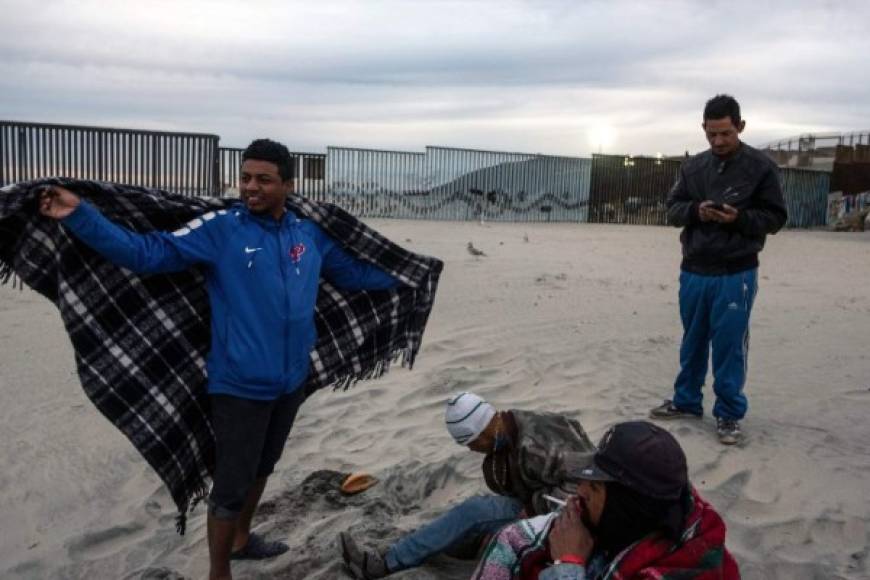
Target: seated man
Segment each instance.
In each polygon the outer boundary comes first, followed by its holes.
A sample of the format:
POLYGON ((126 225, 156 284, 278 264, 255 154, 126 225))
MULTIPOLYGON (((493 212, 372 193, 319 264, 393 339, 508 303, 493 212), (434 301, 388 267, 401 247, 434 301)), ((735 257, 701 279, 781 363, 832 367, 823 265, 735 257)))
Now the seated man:
POLYGON ((725 547, 725 524, 711 506, 701 498, 689 483, 685 456, 677 441, 670 433, 648 422, 638 421, 617 424, 605 433, 591 463, 566 461, 566 478, 577 483, 576 494, 560 512, 517 522, 502 529, 489 545, 474 575, 473 580, 567 580, 679 578, 736 580, 740 578, 736 562, 725 547))
POLYGON ((485 537, 518 518, 552 511, 544 495, 568 497, 570 490, 559 490, 564 467, 561 460, 568 452, 591 459, 594 447, 578 422, 556 414, 512 410, 497 412, 492 405, 473 393, 461 393, 448 400, 446 411, 447 429, 456 442, 476 452, 486 454, 482 467, 487 486, 497 495, 471 497, 427 525, 403 538, 382 554, 360 548, 349 534, 343 532, 339 537, 344 562, 355 576, 366 580, 384 577, 400 570, 418 566, 428 557, 459 547, 475 549, 484 543, 485 537))

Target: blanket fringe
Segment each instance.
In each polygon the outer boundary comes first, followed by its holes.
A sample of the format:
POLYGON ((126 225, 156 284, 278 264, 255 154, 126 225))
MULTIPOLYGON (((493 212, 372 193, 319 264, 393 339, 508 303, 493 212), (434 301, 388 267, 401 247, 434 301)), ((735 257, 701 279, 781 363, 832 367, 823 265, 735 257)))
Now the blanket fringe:
POLYGON ((397 349, 386 358, 376 361, 373 365, 358 372, 349 373, 336 378, 331 384, 334 391, 345 391, 355 386, 358 382, 380 378, 388 372, 392 364, 398 360, 405 353, 406 349, 397 349))
MULTIPOLYGON (((13 269, 11 264, 4 261, 0 260, 0 284, 4 284, 8 283, 13 274, 13 269)), ((13 281, 13 288, 14 286, 14 279, 13 281)))
POLYGON ((371 367, 363 369, 359 372, 349 373, 335 379, 331 384, 334 391, 347 391, 361 381, 378 379, 388 373, 392 365, 400 361, 401 367, 411 369, 416 355, 417 348, 409 346, 396 349, 389 354, 386 358, 376 361, 371 367))
POLYGON ((175 519, 177 534, 184 536, 186 531, 187 515, 194 510, 199 503, 205 499, 209 491, 209 484, 204 482, 198 487, 197 487, 190 498, 183 502, 177 503, 179 511, 175 519))

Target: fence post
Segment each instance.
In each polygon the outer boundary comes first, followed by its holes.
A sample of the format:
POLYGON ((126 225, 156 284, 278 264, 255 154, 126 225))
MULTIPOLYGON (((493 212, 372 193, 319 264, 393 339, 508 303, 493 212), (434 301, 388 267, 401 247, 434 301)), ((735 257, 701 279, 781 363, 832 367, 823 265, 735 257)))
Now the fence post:
POLYGON ((221 156, 219 144, 219 138, 212 138, 212 159, 211 161, 212 169, 210 173, 210 182, 207 188, 211 197, 220 197, 223 193, 223 188, 221 172, 221 156))
POLYGON ((151 180, 150 187, 157 188, 158 164, 159 155, 158 154, 158 144, 157 135, 152 134, 150 138, 151 144, 151 180))
POLYGON ((17 154, 18 161, 18 165, 17 169, 18 173, 16 181, 25 181, 26 163, 26 129, 23 127, 19 127, 17 134, 17 145, 15 149, 17 154))
POLYGON ((96 164, 96 180, 105 181, 105 177, 103 173, 104 168, 103 155, 103 143, 104 133, 100 131, 95 133, 96 164))

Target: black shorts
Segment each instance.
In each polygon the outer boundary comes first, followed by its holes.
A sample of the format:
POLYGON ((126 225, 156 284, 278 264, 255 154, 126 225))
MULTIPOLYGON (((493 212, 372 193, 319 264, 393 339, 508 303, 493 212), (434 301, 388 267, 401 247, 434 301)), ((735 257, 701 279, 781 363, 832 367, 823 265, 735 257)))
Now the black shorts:
POLYGON ((304 387, 272 401, 251 400, 223 394, 210 396, 212 424, 216 440, 216 462, 212 489, 208 500, 210 512, 213 516, 223 519, 233 519, 238 516, 248 492, 255 481, 270 475, 282 453, 298 410, 305 398, 304 387))

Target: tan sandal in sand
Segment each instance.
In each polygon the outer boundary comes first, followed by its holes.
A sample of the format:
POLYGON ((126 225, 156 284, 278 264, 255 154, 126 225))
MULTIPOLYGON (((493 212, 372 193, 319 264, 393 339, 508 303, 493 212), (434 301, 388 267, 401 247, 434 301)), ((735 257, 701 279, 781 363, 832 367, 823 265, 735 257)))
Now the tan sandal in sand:
POLYGON ((352 495, 363 492, 378 483, 378 479, 364 472, 358 472, 348 475, 342 483, 340 488, 341 492, 347 495, 352 495))

